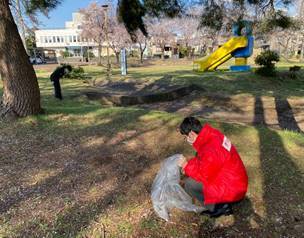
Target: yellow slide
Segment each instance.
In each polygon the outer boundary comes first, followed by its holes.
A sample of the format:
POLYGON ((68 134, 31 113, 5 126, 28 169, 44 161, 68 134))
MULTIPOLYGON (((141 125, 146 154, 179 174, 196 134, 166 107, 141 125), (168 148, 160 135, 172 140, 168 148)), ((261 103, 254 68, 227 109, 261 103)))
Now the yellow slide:
POLYGON ((247 46, 247 38, 242 36, 238 37, 233 37, 210 55, 201 59, 196 60, 193 62, 199 66, 198 70, 201 71, 215 70, 218 66, 222 64, 228 60, 232 57, 231 53, 236 50, 247 46))

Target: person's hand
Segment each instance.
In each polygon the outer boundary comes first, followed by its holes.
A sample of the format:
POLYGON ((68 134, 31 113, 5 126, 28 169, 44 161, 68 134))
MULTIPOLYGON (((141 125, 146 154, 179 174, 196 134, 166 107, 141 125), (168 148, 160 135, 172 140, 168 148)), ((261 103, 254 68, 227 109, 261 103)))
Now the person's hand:
POLYGON ((186 158, 182 155, 178 161, 177 160, 177 165, 183 169, 187 163, 187 162, 186 158))

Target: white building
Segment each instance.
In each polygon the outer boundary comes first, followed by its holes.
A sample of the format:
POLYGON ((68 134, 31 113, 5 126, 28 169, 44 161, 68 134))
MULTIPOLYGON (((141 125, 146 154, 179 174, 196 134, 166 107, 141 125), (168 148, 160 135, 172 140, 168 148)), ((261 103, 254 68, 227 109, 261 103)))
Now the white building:
MULTIPOLYGON (((81 36, 81 27, 83 20, 83 15, 78 12, 72 14, 72 21, 65 22, 65 28, 61 29, 43 29, 35 31, 35 37, 37 49, 40 52, 47 58, 70 57, 74 57, 79 58, 86 57, 90 58, 91 53, 96 57, 98 56, 98 44, 92 40, 88 39, 83 39, 81 36)), ((144 56, 160 57, 162 53, 160 48, 153 45, 148 44, 148 45, 144 53, 144 56)), ((173 48, 169 45, 165 47, 164 54, 166 58, 171 58, 173 53, 172 50, 173 48)), ((101 55, 106 57, 107 53, 106 48, 107 44, 105 42, 102 47, 101 55)), ((138 50, 138 45, 134 44, 130 49, 134 49, 138 50)), ((114 55, 114 53, 110 47, 109 51, 110 55, 114 55)))
MULTIPOLYGON (((97 44, 92 40, 82 39, 81 34, 81 26, 83 19, 83 15, 79 13, 73 13, 73 20, 65 23, 65 29, 44 29, 35 31, 36 44, 38 49, 44 52, 45 55, 54 54, 58 57, 63 56, 64 53, 71 57, 82 57, 82 55, 89 51, 93 53, 96 57, 98 53, 97 44)), ((105 50, 102 50, 102 55, 105 55, 105 50)))

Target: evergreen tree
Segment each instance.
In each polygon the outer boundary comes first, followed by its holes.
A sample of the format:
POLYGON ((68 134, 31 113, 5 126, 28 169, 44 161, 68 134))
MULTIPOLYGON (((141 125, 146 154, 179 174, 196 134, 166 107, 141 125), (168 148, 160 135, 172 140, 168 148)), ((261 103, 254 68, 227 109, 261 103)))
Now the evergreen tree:
MULTIPOLYGON (((5 0, 0 0, 0 73, 3 84, 3 95, 0 107, 0 117, 19 116, 24 116, 41 113, 40 97, 40 93, 37 78, 32 65, 30 63, 25 49, 20 36, 11 11, 10 6, 14 7, 15 1, 5 0)), ((28 14, 35 14, 39 12, 46 12, 56 7, 61 2, 58 0, 23 0, 24 6, 28 14)))
MULTIPOLYGON (((290 6, 295 0, 233 0, 229 1, 215 0, 199 0, 199 4, 203 6, 203 11, 200 18, 201 19, 200 24, 201 27, 207 27, 219 31, 225 27, 227 30, 227 25, 236 22, 240 22, 244 19, 251 18, 257 27, 262 31, 269 31, 277 27, 288 28, 292 26, 293 24, 292 18, 288 16, 286 12, 279 9, 290 6)), ((118 14, 120 21, 124 22, 125 25, 131 35, 135 38, 134 34, 139 28, 146 36, 147 34, 143 19, 144 17, 148 15, 156 17, 160 17, 164 16, 171 17, 177 16, 185 12, 185 8, 193 3, 192 1, 172 0, 119 0, 118 5, 118 14)))

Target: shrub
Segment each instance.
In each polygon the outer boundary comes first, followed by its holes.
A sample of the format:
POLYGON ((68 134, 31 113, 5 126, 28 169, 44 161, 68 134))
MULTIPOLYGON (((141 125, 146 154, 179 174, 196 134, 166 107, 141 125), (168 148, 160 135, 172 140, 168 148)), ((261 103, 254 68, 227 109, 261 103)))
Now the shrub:
POLYGON ((129 56, 132 57, 140 58, 140 54, 138 50, 132 50, 130 51, 129 52, 129 56))
POLYGON ((60 51, 60 55, 64 58, 66 58, 70 56, 70 53, 67 51, 60 51))
POLYGON ((272 77, 276 75, 276 72, 274 68, 273 68, 259 67, 261 68, 257 68, 255 71, 255 73, 256 73, 263 76, 268 77, 272 77))
POLYGON ((91 58, 95 58, 95 56, 93 52, 89 52, 89 57, 91 58))
POLYGON ((276 74, 275 69, 275 62, 278 62, 280 58, 279 57, 278 53, 275 52, 270 50, 267 50, 263 52, 255 58, 255 63, 261 66, 261 67, 256 70, 256 74, 257 73, 264 76, 273 76, 276 74))
POLYGON ((65 75, 65 78, 74 79, 84 79, 85 77, 84 69, 81 67, 73 67, 72 65, 72 71, 68 74, 65 75))
POLYGON ((189 54, 189 48, 187 47, 180 47, 179 52, 179 58, 183 58, 188 56, 189 54))
POLYGON ((289 70, 290 78, 295 79, 297 78, 297 71, 298 73, 301 69, 301 67, 299 66, 295 66, 297 65, 290 67, 289 70))

